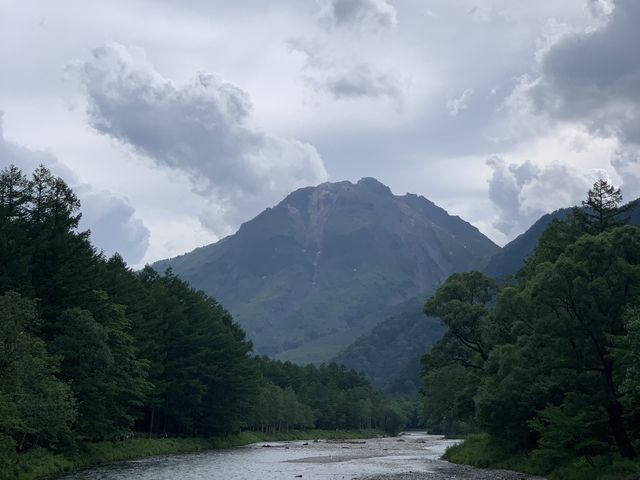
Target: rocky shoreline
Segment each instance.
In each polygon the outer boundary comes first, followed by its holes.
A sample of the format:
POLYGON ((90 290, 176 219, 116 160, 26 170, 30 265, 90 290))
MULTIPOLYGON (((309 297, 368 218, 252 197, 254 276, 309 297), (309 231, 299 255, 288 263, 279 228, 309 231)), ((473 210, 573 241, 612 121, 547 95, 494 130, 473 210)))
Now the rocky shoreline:
POLYGON ((438 468, 431 472, 411 472, 386 475, 370 475, 358 478, 357 480, 545 480, 541 477, 537 477, 524 473, 514 472, 507 470, 493 470, 470 467, 466 465, 455 465, 443 462, 442 468, 438 468))
POLYGON ((367 476, 358 478, 357 480, 544 480, 543 478, 521 473, 504 470, 498 470, 482 469, 461 465, 455 465, 450 468, 446 466, 431 472, 412 472, 395 474, 367 476))

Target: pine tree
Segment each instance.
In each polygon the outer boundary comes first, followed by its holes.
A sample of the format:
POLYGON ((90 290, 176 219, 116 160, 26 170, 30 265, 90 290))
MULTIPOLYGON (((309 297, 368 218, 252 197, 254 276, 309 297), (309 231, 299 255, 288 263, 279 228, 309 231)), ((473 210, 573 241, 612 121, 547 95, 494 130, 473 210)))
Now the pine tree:
POLYGON ((29 251, 27 239, 27 224, 31 191, 29 182, 19 169, 12 165, 0 171, 0 292, 24 289, 29 282, 29 251))
POLYGON ((574 208, 573 214, 575 219, 585 232, 595 235, 615 227, 620 226, 628 222, 628 218, 623 215, 634 207, 634 202, 622 206, 623 197, 620 189, 616 188, 605 180, 599 178, 588 192, 586 200, 582 201, 582 208, 574 208))

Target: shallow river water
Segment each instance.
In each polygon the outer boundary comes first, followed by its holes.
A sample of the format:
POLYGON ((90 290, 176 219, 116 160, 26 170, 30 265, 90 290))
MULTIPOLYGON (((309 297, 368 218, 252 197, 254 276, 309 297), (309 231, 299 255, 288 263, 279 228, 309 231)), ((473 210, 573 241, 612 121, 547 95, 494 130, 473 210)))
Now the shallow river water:
POLYGON ((138 460, 118 462, 69 474, 60 478, 67 480, 183 480, 276 480, 301 478, 309 480, 336 480, 372 477, 378 478, 389 475, 396 478, 468 478, 457 474, 466 468, 452 465, 440 459, 445 449, 457 441, 436 436, 412 432, 393 438, 366 439, 356 443, 350 440, 340 444, 325 440, 313 441, 275 442, 260 443, 238 448, 168 456, 151 457, 138 460))

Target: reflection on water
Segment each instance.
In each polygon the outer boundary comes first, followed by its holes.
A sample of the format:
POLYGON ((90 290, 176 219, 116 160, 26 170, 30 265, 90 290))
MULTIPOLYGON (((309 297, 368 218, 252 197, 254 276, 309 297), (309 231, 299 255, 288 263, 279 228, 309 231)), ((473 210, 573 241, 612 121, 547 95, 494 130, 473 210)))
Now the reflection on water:
POLYGON ((290 478, 319 479, 327 480, 350 479, 363 475, 414 471, 425 472, 443 466, 444 462, 439 459, 448 445, 455 444, 456 440, 445 440, 441 437, 412 432, 395 438, 369 439, 363 444, 350 443, 308 442, 301 441, 261 443, 239 448, 169 456, 162 456, 121 462, 85 470, 63 476, 64 480, 171 480, 177 479, 192 480, 215 479, 234 480, 278 480, 290 478))

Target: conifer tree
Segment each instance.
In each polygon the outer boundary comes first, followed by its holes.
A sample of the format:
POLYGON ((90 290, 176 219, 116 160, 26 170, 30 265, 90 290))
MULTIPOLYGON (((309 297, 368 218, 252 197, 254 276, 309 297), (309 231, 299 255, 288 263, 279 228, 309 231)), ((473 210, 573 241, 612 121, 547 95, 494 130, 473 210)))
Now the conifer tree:
POLYGON ((598 179, 588 192, 587 199, 582 201, 582 208, 574 208, 573 214, 577 222, 585 232, 596 235, 614 227, 622 225, 628 222, 628 217, 624 216, 634 205, 633 201, 626 205, 622 205, 623 199, 622 194, 620 189, 613 186, 603 179, 598 179))

